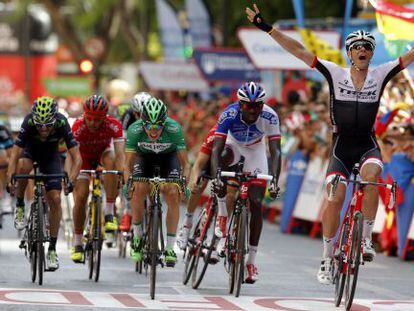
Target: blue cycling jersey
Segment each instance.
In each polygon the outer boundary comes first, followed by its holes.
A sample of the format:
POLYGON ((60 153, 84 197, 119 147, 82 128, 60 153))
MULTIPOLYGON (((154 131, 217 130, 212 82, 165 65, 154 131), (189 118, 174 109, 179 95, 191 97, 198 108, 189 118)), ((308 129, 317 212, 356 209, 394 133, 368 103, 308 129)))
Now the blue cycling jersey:
POLYGON ((280 139, 280 127, 278 115, 276 113, 273 109, 266 105, 263 106, 263 109, 257 121, 250 125, 246 124, 242 119, 240 106, 238 102, 236 102, 228 106, 221 115, 218 122, 218 126, 215 135, 217 136, 226 137, 229 133, 229 139, 237 144, 241 146, 252 146, 261 142, 263 142, 263 137, 267 136, 269 140, 280 139))

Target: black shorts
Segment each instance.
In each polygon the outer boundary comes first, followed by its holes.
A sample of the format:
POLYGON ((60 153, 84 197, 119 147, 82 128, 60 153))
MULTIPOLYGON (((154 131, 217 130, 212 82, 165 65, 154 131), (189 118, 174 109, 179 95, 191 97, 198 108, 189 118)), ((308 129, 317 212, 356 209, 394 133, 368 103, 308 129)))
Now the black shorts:
POLYGON ((146 177, 151 178, 155 176, 157 168, 159 171, 160 177, 165 178, 179 178, 180 176, 181 167, 176 152, 164 154, 137 154, 137 158, 134 165, 133 174, 134 177, 146 177))
MULTIPOLYGON (((40 172, 44 174, 63 174, 61 155, 57 152, 53 154, 43 155, 43 156, 34 152, 28 148, 24 148, 22 158, 27 158, 33 161, 38 163, 40 172)), ((46 191, 55 190, 62 190, 62 182, 61 178, 48 178, 44 180, 44 182, 46 191)))
POLYGON ((348 136, 334 133, 332 143, 333 146, 331 151, 330 160, 327 172, 327 179, 333 178, 334 174, 339 174, 346 178, 347 178, 351 175, 353 166, 357 163, 360 163, 360 168, 367 163, 374 163, 383 168, 381 153, 380 149, 374 135, 370 133, 368 134, 363 134, 356 136, 348 136))

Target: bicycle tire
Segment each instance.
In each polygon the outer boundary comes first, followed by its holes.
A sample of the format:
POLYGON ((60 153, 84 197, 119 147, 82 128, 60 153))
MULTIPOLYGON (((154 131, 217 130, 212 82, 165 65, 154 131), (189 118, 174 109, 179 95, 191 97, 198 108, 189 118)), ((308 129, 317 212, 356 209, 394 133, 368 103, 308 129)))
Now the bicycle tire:
POLYGON ((228 261, 229 269, 229 294, 233 294, 235 285, 235 255, 237 239, 237 227, 239 222, 240 214, 236 214, 236 215, 233 214, 231 222, 232 222, 232 227, 230 227, 227 246, 227 252, 226 257, 228 261))
POLYGON ((158 252, 159 218, 159 214, 158 207, 154 205, 153 209, 152 222, 150 240, 150 296, 153 300, 155 296, 156 278, 156 270, 158 262, 158 252))
POLYGON ((338 308, 342 300, 345 283, 346 275, 343 271, 344 258, 345 256, 342 250, 344 245, 346 245, 349 232, 349 225, 350 224, 346 223, 343 225, 343 229, 341 233, 338 250, 339 250, 338 258, 334 258, 334 277, 333 281, 335 286, 335 306, 338 308))
POLYGON ((35 238, 35 231, 34 229, 36 226, 34 213, 32 207, 31 209, 27 231, 27 245, 29 253, 30 264, 31 266, 31 275, 32 282, 33 284, 36 280, 37 272, 37 250, 35 238))
POLYGON ((350 252, 351 263, 348 264, 347 277, 345 283, 345 309, 349 311, 352 305, 355 293, 357 283, 361 254, 362 231, 363 229, 363 217, 362 213, 358 211, 353 215, 354 221, 352 232, 352 239, 351 243, 350 252))
POLYGON ((200 235, 200 228, 202 220, 205 214, 205 209, 203 209, 193 230, 186 247, 185 254, 186 254, 184 260, 185 264, 183 274, 183 283, 185 286, 188 282, 192 274, 195 262, 196 259, 195 254, 197 250, 197 240, 200 235))
POLYGON ((37 240, 36 238, 38 256, 37 260, 38 268, 38 284, 41 285, 43 284, 43 274, 45 266, 45 262, 44 245, 43 246, 44 240, 44 208, 43 203, 41 197, 40 197, 38 201, 37 222, 37 240))
POLYGON ((199 260, 200 257, 203 252, 203 244, 206 239, 207 241, 207 233, 210 228, 211 224, 213 224, 213 229, 215 226, 215 218, 211 218, 213 219, 208 220, 208 224, 209 229, 207 229, 206 235, 203 242, 202 243, 198 252, 197 260, 196 260, 192 274, 193 278, 193 282, 192 287, 193 289, 197 289, 201 283, 207 270, 213 249, 217 239, 217 238, 213 231, 213 234, 211 240, 208 246, 207 247, 208 251, 207 252, 204 256, 204 262, 203 266, 199 275, 197 276, 198 272, 198 268, 199 260))
POLYGON ((35 247, 31 246, 30 254, 31 272, 31 276, 32 282, 33 284, 36 280, 37 272, 37 247, 35 247))
POLYGON ((93 233, 94 219, 93 204, 91 201, 89 205, 88 217, 88 221, 87 240, 85 248, 86 257, 88 261, 88 268, 89 272, 88 276, 91 280, 93 276, 94 266, 94 259, 93 238, 93 233))
POLYGON ((246 245, 246 225, 247 217, 246 208, 243 208, 239 218, 239 222, 237 228, 237 237, 236 248, 235 267, 235 291, 234 293, 235 297, 239 297, 242 283, 244 283, 244 265, 246 245))
POLYGON ((94 251, 94 255, 96 256, 94 259, 95 264, 94 265, 94 281, 97 282, 99 281, 100 272, 101 258, 101 252, 103 243, 102 230, 102 219, 101 202, 97 201, 96 207, 95 224, 95 228, 94 233, 95 233, 93 246, 95 250, 94 251))

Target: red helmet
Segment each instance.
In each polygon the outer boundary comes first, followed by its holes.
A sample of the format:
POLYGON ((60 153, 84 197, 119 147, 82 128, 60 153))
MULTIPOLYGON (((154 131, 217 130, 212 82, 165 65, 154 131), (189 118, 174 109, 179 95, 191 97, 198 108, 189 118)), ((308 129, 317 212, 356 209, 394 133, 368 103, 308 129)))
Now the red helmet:
POLYGON ((83 105, 84 113, 86 114, 100 116, 105 117, 108 111, 108 104, 106 100, 103 96, 97 95, 93 95, 86 99, 83 105))

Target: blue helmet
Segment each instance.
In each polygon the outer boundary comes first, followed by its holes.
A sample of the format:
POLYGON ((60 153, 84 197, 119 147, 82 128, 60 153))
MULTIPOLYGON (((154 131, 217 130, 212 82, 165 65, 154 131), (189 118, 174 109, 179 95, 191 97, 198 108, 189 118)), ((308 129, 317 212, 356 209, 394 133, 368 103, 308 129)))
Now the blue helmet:
POLYGON ((261 87, 258 83, 252 82, 246 82, 239 88, 237 92, 237 96, 239 101, 252 102, 259 102, 263 101, 266 95, 266 93, 262 86, 261 87))

